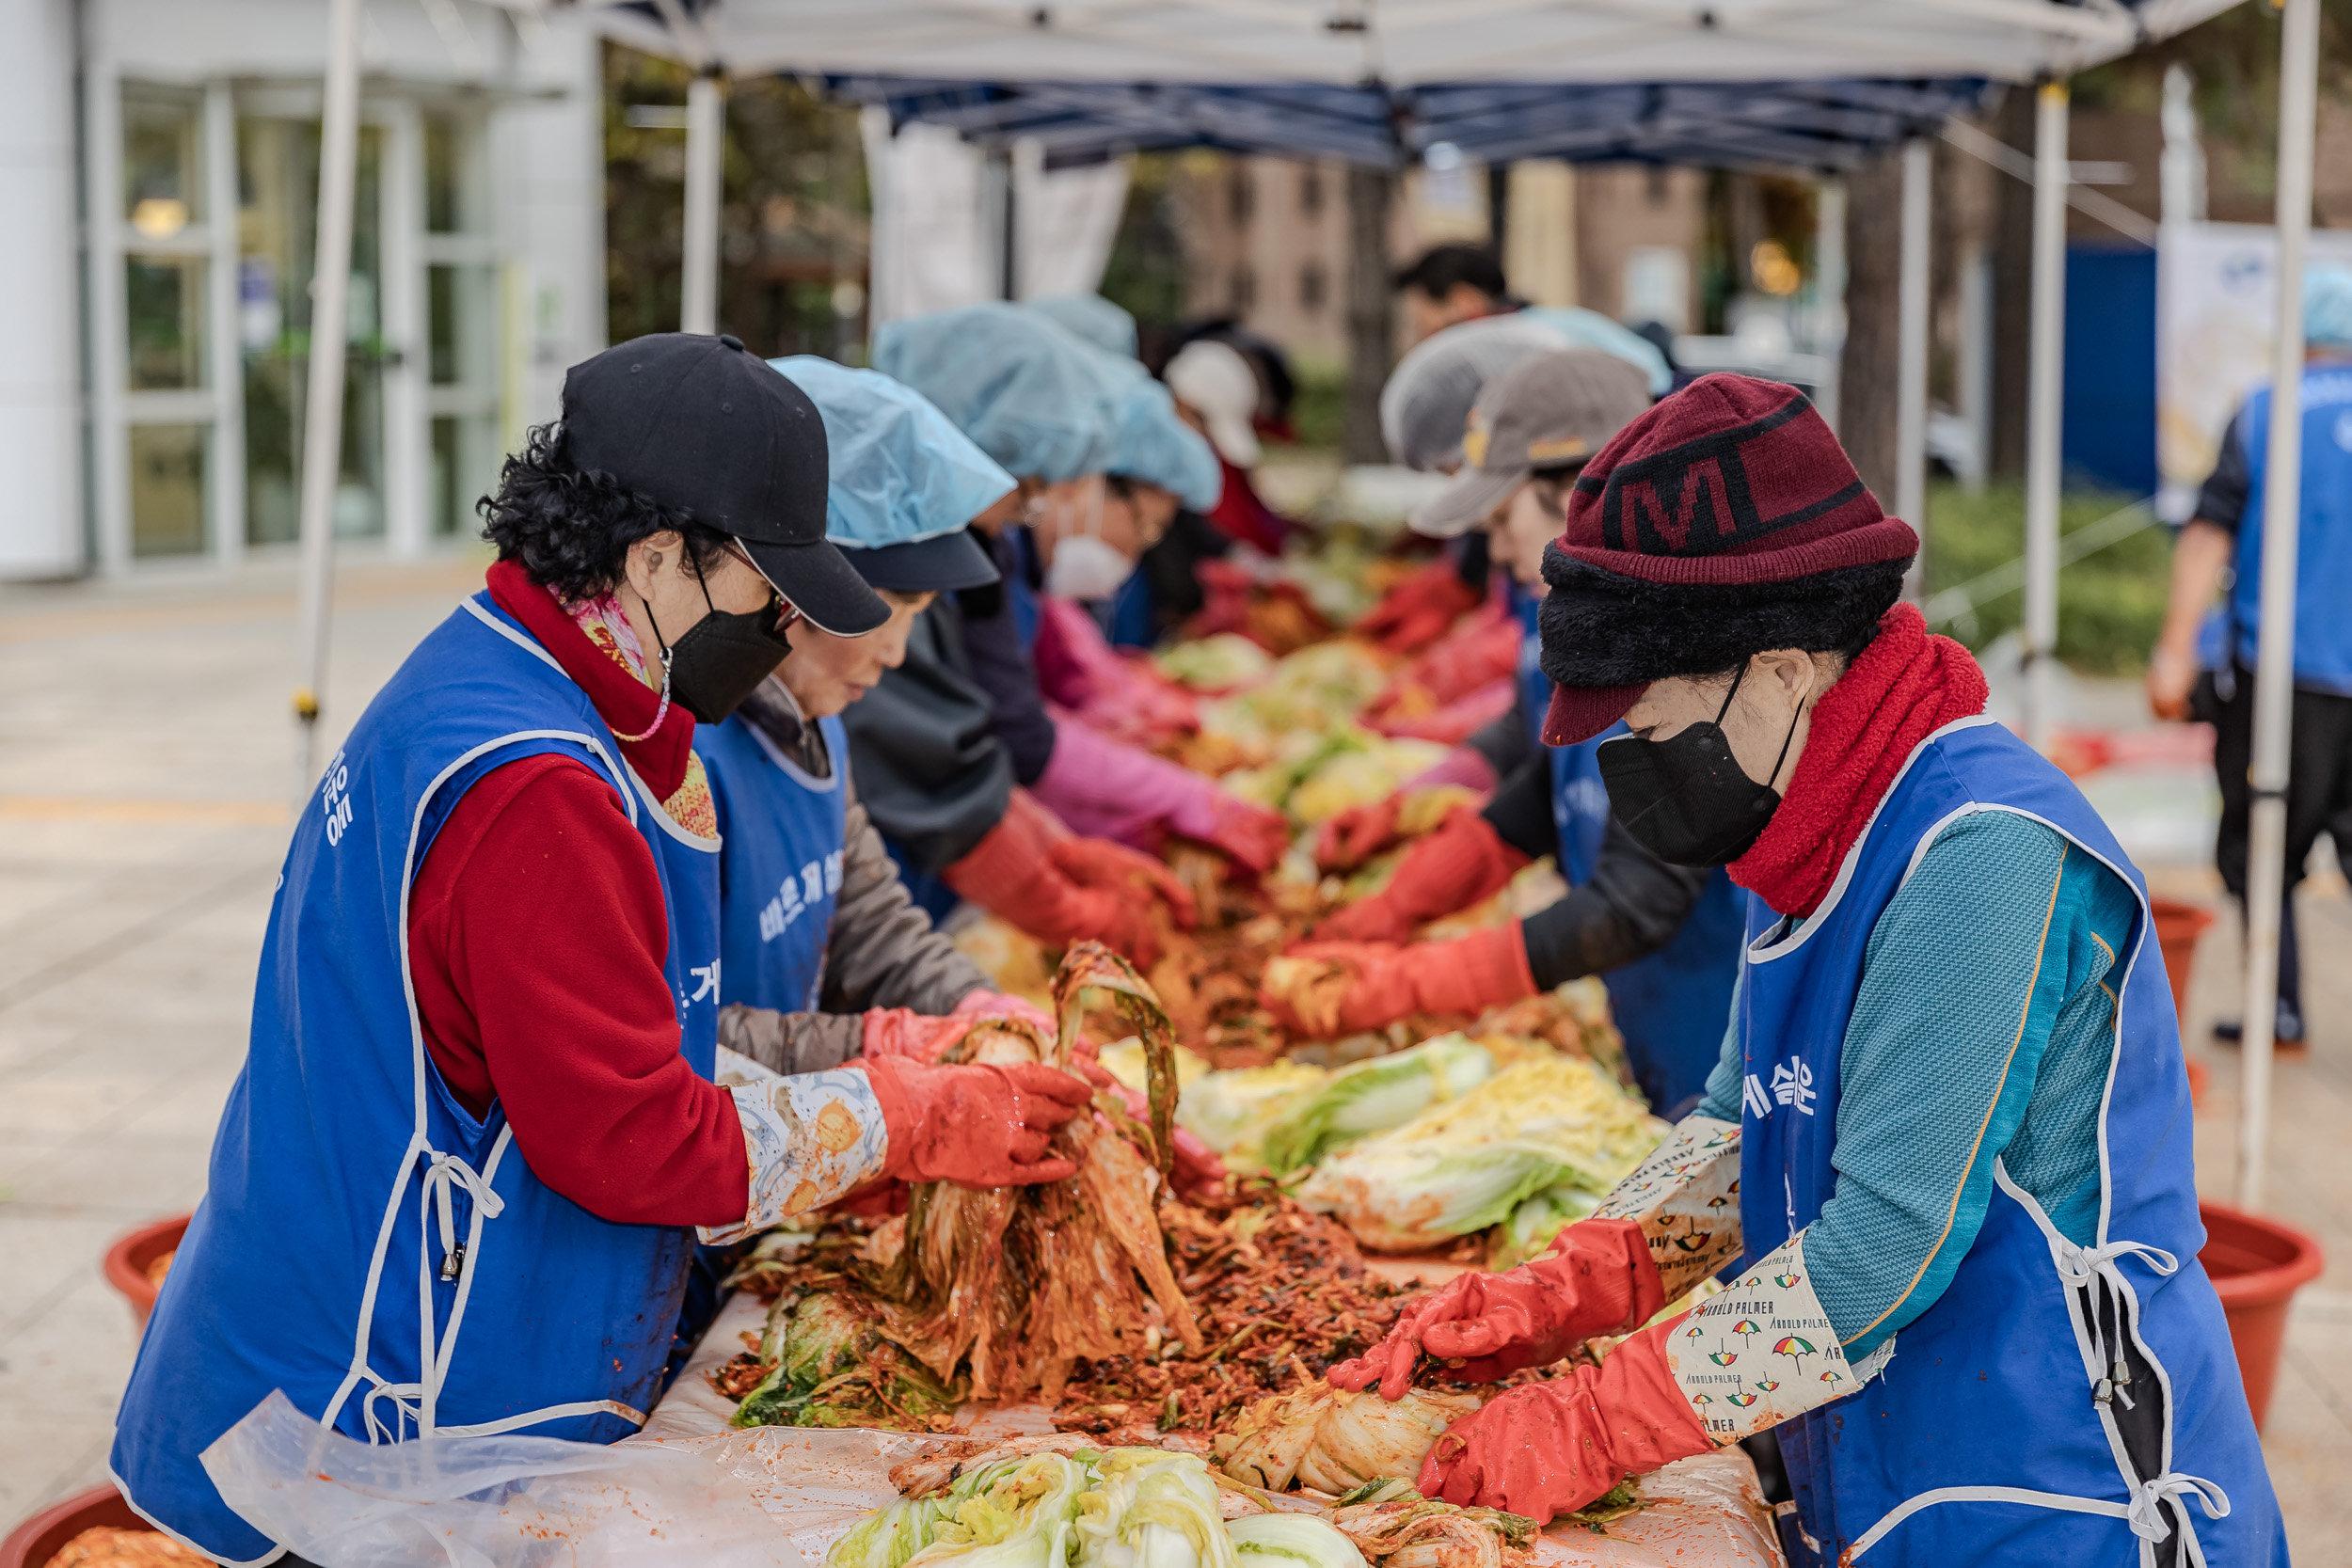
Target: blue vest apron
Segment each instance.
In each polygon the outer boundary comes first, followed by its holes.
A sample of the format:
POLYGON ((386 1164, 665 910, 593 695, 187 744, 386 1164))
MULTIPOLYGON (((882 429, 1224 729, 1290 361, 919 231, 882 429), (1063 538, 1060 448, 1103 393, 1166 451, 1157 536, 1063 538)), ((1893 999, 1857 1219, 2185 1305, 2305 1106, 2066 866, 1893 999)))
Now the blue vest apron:
POLYGON ((1837 1564, 1846 1551, 1866 1564, 2144 1562, 2125 1514, 2153 1501, 2130 1482, 2111 1406, 2093 1402, 2121 1331, 2083 1303, 2101 1285, 2125 1307, 2139 1350, 2167 1389, 2162 1495, 2192 1521, 2206 1561, 2237 1567, 2287 1562, 2285 1542, 2219 1304, 2196 1257, 2204 1240, 2194 1185, 2190 1108, 2175 1015, 2137 874, 2074 785, 2006 729, 1980 719, 1949 726, 1920 745, 1820 910, 1792 935, 1759 901, 1740 1006, 1744 1070, 1740 1196, 1746 1259, 1763 1258, 1813 1220, 1833 1192, 1840 1051, 1872 929, 1925 844, 1954 816, 1979 810, 2010 810, 2048 824, 2131 882, 2143 908, 2124 959, 2116 1056, 2100 1132, 2103 1189, 2095 1250, 2073 1248, 1999 1166, 1984 1227, 1942 1297, 1893 1341, 1891 1361, 1858 1392, 1776 1428, 1804 1528, 1796 1558, 1837 1564), (2228 1516, 2212 1520, 2181 1489, 2195 1476, 2227 1493, 2228 1516), (2171 1253, 2179 1272, 2159 1274, 2147 1249, 2171 1253))
POLYGON ((819 720, 816 726, 834 764, 829 779, 816 780, 782 753, 756 727, 739 715, 714 726, 697 726, 694 743, 709 779, 724 847, 721 858, 722 1001, 786 1011, 817 1010, 831 923, 842 882, 848 754, 845 732, 837 717, 819 720))
POLYGON ((681 1018, 681 1054, 707 1079, 713 1069, 719 968, 717 842, 685 833, 627 767, 589 700, 535 641, 481 594, 466 603, 421 643, 366 710, 295 827, 262 953, 246 1062, 232 1088, 210 1160, 209 1185, 158 1299, 119 1412, 110 1471, 138 1513, 216 1559, 235 1565, 275 1557, 278 1547, 221 1501, 198 1455, 275 1388, 336 1431, 371 1441, 503 1431, 607 1443, 635 1431, 659 1392, 694 1241, 690 1228, 607 1223, 539 1182, 518 1151, 501 1106, 478 1121, 450 1094, 425 1050, 405 968, 407 892, 435 833, 470 784, 502 763, 550 752, 580 759, 608 780, 654 856, 670 935, 665 970, 681 1018))
MULTIPOLYGON (((2302 419, 2296 587, 2294 626, 2294 673, 2298 688, 2352 695, 2352 617, 2343 612, 2345 594, 2352 590, 2352 367, 2335 364, 2307 368, 2301 381, 2302 419)), ((2226 619, 2234 625, 2238 662, 2250 669, 2256 662, 2263 532, 2271 400, 2266 385, 2251 393, 2236 424, 2251 481, 2236 533, 2233 585, 2226 619)))
MULTIPOLYGON (((1707 1078, 1719 1060, 1728 1026, 1749 899, 1719 867, 1674 939, 1663 949, 1600 975, 1611 998, 1613 1018, 1623 1037, 1635 1081, 1655 1110, 1669 1117, 1705 1093, 1707 1078)), ((1575 746, 1548 748, 1561 871, 1571 885, 1582 885, 1596 874, 1611 809, 1595 753, 1600 742, 1625 733, 1621 723, 1575 746)), ((1524 631, 1518 670, 1521 707, 1533 742, 1538 747, 1553 688, 1541 670, 1536 614, 1542 601, 1515 583, 1511 592, 1524 631)))

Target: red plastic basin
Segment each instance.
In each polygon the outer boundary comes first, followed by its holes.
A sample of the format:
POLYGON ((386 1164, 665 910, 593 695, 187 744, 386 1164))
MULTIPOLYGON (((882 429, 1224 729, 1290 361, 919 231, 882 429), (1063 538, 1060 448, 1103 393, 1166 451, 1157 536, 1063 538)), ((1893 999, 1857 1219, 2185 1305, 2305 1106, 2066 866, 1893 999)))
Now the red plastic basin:
POLYGON ((105 1253, 103 1267, 108 1281, 129 1301, 136 1324, 143 1330, 154 1303, 158 1287, 149 1272, 155 1261, 166 1254, 177 1250, 193 1215, 183 1214, 144 1226, 118 1239, 105 1253))
POLYGON ((135 1513, 110 1482, 66 1498, 36 1513, 16 1527, 0 1544, 0 1568, 42 1568, 67 1543, 86 1529, 102 1527, 151 1530, 152 1527, 135 1513))
POLYGON ((2200 1204, 2209 1239, 2199 1256, 2222 1302, 2249 1405, 2258 1430, 2265 1419, 2282 1348, 2289 1306, 2294 1291, 2322 1273, 2325 1258, 2315 1238, 2275 1220, 2208 1201, 2200 1204))
MULTIPOLYGON (((2151 898, 2150 907, 2180 1026, 2185 1033, 2187 994, 2197 944, 2203 932, 2214 923, 2214 914, 2201 907, 2171 900, 2151 898)), ((2210 1072, 2199 1056, 2185 1053, 2194 1105, 2201 1106, 2210 1072)))

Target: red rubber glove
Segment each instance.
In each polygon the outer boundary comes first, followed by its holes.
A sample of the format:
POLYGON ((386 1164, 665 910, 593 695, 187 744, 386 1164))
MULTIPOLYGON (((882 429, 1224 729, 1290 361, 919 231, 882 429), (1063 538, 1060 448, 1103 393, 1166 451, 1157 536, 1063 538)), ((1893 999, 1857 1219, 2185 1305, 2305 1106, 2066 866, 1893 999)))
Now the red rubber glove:
POLYGON ((932 1016, 903 1008, 872 1008, 863 1014, 860 1056, 869 1061, 884 1057, 901 1058, 925 1066, 935 1064, 946 1050, 962 1038, 975 1021, 973 1016, 932 1016))
POLYGON ((1422 922, 1470 906, 1501 890, 1531 859, 1504 842, 1478 810, 1456 806, 1437 832, 1420 840, 1406 853, 1384 890, 1329 916, 1315 929, 1318 940, 1402 942, 1422 922))
POLYGON ((1319 870, 1339 873, 1350 872, 1389 847, 1398 835, 1398 820, 1406 791, 1398 790, 1379 800, 1346 808, 1325 821, 1318 830, 1314 853, 1319 870))
POLYGON ((1290 846, 1290 832, 1286 819, 1279 813, 1248 802, 1219 789, 1212 800, 1211 829, 1200 837, 1248 871, 1262 875, 1272 868, 1290 846))
POLYGON ((882 1110, 888 1141, 882 1177, 911 1181, 950 1181, 976 1189, 1066 1180, 1076 1172, 1073 1161, 1045 1158, 1052 1133, 1090 1102, 1093 1090, 1082 1078, 1038 1064, 923 1066, 900 1057, 880 1057, 861 1062, 882 1110))
POLYGON ((1149 968, 1159 957, 1159 937, 1152 916, 1155 899, 1166 905, 1178 927, 1189 927, 1197 919, 1191 895, 1165 866, 1131 850, 1099 840, 1077 838, 1023 789, 1014 788, 1002 819, 969 853, 945 870, 942 878, 960 895, 997 914, 1041 942, 1063 944, 1084 938, 1097 938, 1141 967, 1149 968))
POLYGON ((1416 1013, 1477 1013, 1535 993, 1519 922, 1515 921, 1455 940, 1406 945, 1354 942, 1308 942, 1293 950, 1289 957, 1342 964, 1354 974, 1337 1002, 1297 998, 1262 984, 1259 1004, 1293 1033, 1311 1038, 1327 1038, 1372 1029, 1416 1013))
POLYGON ((1492 1383, 1523 1368, 1555 1363, 1594 1335, 1621 1334, 1653 1317, 1664 1304, 1662 1285, 1637 1221, 1586 1219, 1564 1229, 1548 1254, 1505 1273, 1465 1273, 1406 1309, 1381 1343, 1360 1357, 1332 1366, 1326 1376, 1336 1388, 1359 1392, 1377 1381, 1383 1399, 1398 1400, 1407 1391, 1420 1352, 1464 1363, 1446 1375, 1462 1383, 1492 1383))
POLYGON ((1396 584, 1355 627, 1357 634, 1393 653, 1413 654, 1441 637, 1460 615, 1479 606, 1485 595, 1463 581, 1451 561, 1440 559, 1422 567, 1396 584))
POLYGON ((1547 1524, 1557 1514, 1588 1505, 1628 1476, 1648 1473, 1672 1461, 1713 1450, 1714 1446, 1668 1369, 1663 1337, 1682 1321, 1680 1317, 1625 1339, 1597 1368, 1581 1367, 1569 1377, 1512 1388, 1441 1433, 1422 1467, 1417 1485, 1425 1496, 1456 1505, 1499 1508, 1547 1524))

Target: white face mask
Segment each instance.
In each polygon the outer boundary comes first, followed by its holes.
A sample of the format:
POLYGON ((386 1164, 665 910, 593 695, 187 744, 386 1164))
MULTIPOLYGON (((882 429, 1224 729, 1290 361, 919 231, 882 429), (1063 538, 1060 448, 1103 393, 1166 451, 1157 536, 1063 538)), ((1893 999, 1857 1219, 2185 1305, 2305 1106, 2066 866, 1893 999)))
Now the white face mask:
POLYGON ((1135 570, 1136 562, 1101 537, 1104 483, 1097 475, 1089 488, 1089 514, 1086 532, 1063 533, 1056 544, 1045 575, 1045 590, 1056 596, 1079 601, 1102 600, 1115 595, 1135 570))

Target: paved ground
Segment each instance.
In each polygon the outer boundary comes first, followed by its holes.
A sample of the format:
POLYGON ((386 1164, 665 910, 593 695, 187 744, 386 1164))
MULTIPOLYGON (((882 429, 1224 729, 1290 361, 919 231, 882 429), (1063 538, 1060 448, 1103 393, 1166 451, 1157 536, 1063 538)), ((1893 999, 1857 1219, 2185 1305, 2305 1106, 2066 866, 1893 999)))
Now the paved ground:
MULTIPOLYGON (((255 962, 295 784, 288 705, 293 634, 290 570, 264 566, 235 575, 0 593, 0 1256, 13 1260, 0 1275, 0 1525, 102 1478, 112 1412, 136 1347, 127 1310, 100 1276, 99 1256, 121 1230, 194 1204, 219 1107, 241 1059, 255 962)), ((2280 1065, 2269 1210, 2319 1234, 2336 1262, 2298 1301, 2265 1440, 2297 1555, 2306 1562, 2352 1561, 2352 1374, 2332 1349, 2352 1323, 2352 899, 2330 871, 2304 901, 2313 1053, 2280 1065)), ((413 642, 479 579, 473 563, 452 562, 412 567, 352 566, 340 587, 325 752, 413 642)), ((2211 902, 2218 890, 2197 863, 2210 780, 2158 744, 2089 786, 2164 893, 2211 902)), ((2199 1142, 2207 1190, 2226 1198, 2234 1163, 2233 1061, 2202 1040, 2211 1018, 2233 1011, 2234 924, 2225 919, 2206 939, 2192 996, 2192 1045, 2216 1069, 2199 1142)), ((2091 726, 2137 722, 2129 691, 2087 685, 2068 694, 2069 721, 2091 726)))

